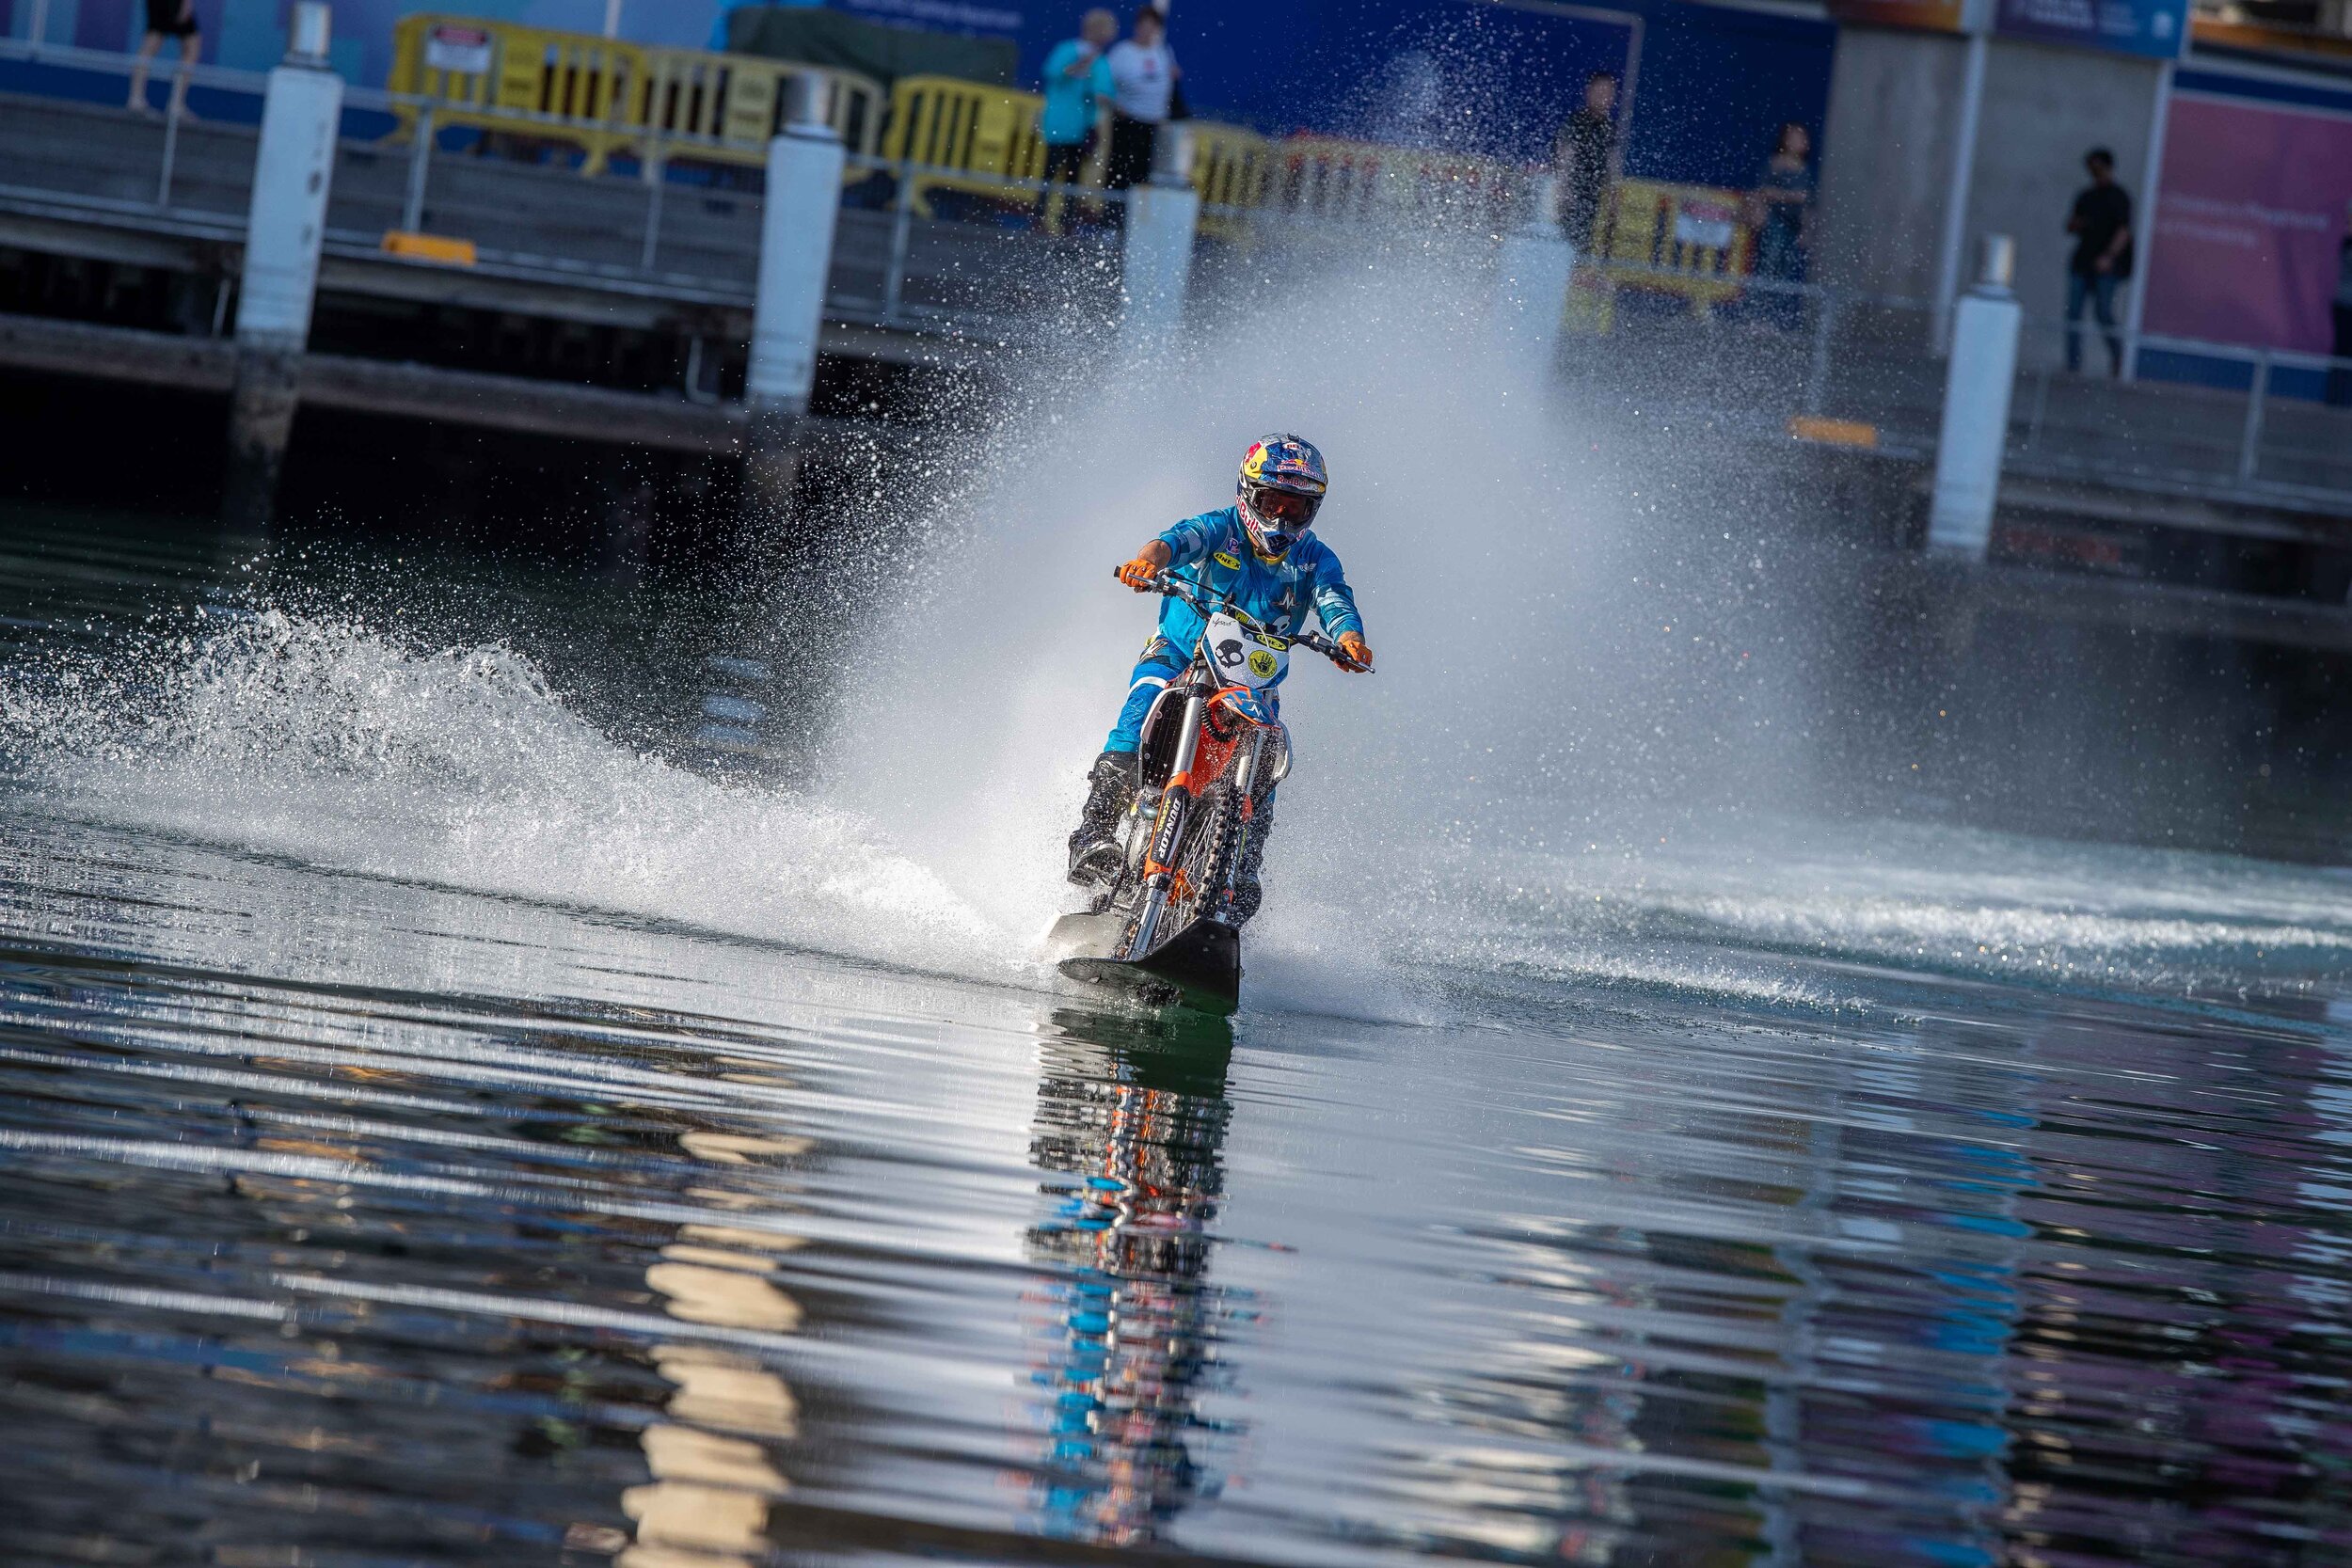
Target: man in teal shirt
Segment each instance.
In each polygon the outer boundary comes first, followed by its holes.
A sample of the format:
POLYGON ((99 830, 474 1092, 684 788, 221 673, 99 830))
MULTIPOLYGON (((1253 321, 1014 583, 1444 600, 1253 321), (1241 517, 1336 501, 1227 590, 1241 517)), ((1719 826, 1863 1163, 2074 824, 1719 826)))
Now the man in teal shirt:
POLYGON ((1043 69, 1044 103, 1041 117, 1041 135, 1045 146, 1044 180, 1048 188, 1040 195, 1036 211, 1042 217, 1054 184, 1076 184, 1090 150, 1096 127, 1099 102, 1109 97, 1113 89, 1104 53, 1119 32, 1116 18, 1106 9, 1089 9, 1083 18, 1079 37, 1060 42, 1048 55, 1043 69))

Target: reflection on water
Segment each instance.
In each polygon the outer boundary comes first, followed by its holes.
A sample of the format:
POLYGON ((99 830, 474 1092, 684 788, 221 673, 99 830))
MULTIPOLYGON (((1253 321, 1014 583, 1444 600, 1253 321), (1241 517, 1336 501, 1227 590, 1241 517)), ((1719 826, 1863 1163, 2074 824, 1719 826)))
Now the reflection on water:
POLYGON ((1223 1094, 1232 1040, 1224 1020, 1184 1021, 1162 1030, 1125 1029, 1065 1008, 1041 1053, 1039 1113, 1030 1155, 1039 1169, 1063 1177, 1042 1188, 1052 1206, 1030 1234, 1030 1255, 1060 1271, 1039 1303, 1050 1315, 1039 1326, 1037 1382, 1051 1445, 1034 1485, 1035 1528, 1044 1534, 1124 1545, 1157 1543, 1168 1523, 1196 1497, 1216 1494, 1215 1455, 1198 1450, 1230 1445, 1198 1413, 1200 1392, 1224 1370, 1217 1352, 1237 1309, 1229 1291, 1210 1282, 1211 1233, 1222 1187, 1219 1155, 1230 1110, 1223 1094))

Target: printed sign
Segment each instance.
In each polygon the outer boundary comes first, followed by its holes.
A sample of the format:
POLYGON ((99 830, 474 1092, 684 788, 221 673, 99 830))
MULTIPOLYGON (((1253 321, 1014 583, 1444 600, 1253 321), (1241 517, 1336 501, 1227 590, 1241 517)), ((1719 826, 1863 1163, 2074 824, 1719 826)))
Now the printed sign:
POLYGON ((2173 99, 2145 284, 2144 326, 2151 332, 2201 341, 2326 354, 2332 348, 2332 306, 2352 190, 2352 118, 2290 107, 2183 95, 2173 99))
POLYGON ((430 27, 425 40, 424 60, 427 69, 461 74, 480 74, 491 70, 493 48, 491 35, 484 28, 443 24, 430 27))
POLYGON ((2003 36, 2162 58, 2179 58, 2186 40, 2188 0, 1999 0, 1994 14, 1994 31, 2003 36))

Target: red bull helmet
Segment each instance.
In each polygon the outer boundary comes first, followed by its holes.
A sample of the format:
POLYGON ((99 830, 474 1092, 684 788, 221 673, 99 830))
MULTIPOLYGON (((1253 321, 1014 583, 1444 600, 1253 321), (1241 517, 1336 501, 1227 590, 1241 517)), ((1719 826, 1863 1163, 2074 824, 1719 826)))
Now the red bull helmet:
POLYGON ((1240 464, 1237 486, 1238 510, 1255 552, 1267 561, 1280 561, 1311 525, 1327 488, 1327 475, 1321 453, 1313 445, 1291 434, 1273 434, 1253 444, 1240 464))

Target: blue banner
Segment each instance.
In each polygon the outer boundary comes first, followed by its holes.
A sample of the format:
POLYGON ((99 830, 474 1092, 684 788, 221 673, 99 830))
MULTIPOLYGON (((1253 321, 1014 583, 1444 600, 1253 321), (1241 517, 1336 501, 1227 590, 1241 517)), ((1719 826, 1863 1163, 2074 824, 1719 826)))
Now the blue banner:
POLYGON ((2188 0, 1998 0, 1994 30, 2003 36, 2163 59, 2176 59, 2183 54, 2188 31, 2188 0))

